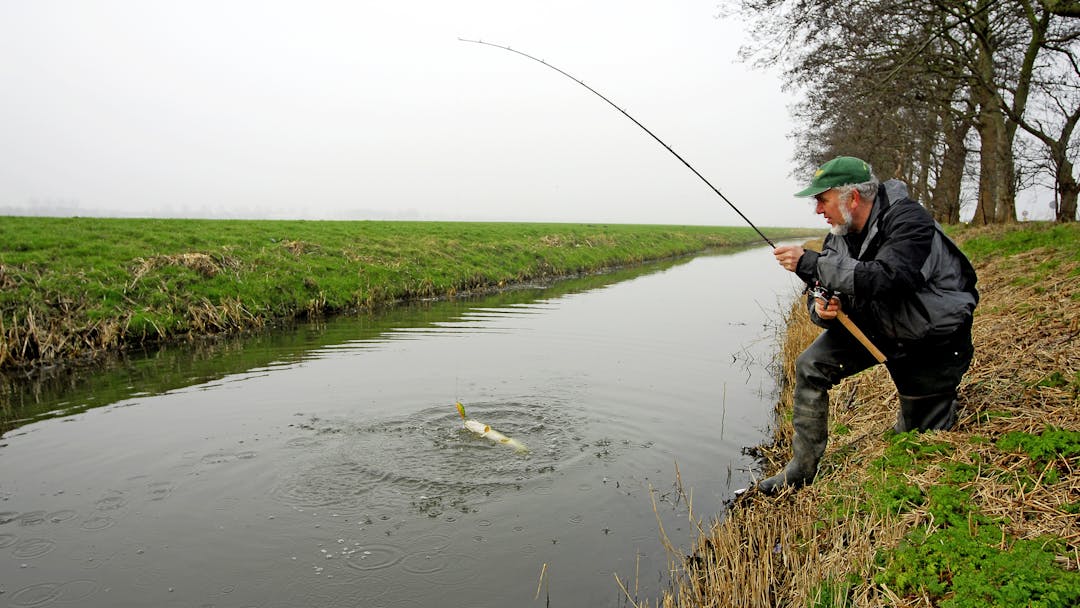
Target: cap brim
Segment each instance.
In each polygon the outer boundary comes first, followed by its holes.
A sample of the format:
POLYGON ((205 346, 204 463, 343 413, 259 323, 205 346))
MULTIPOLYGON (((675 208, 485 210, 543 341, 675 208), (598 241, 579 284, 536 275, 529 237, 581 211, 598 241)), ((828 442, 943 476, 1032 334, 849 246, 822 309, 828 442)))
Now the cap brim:
POLYGON ((827 186, 811 186, 807 188, 794 194, 795 197, 812 197, 822 193, 831 189, 833 187, 827 186))

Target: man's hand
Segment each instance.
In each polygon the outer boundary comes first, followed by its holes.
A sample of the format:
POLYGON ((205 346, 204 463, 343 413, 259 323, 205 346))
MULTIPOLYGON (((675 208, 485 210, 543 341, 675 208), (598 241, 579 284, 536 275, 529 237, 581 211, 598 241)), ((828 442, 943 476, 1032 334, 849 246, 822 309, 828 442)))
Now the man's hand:
POLYGON ((785 269, 792 272, 796 270, 798 263, 804 252, 804 248, 797 245, 792 245, 788 246, 779 246, 774 249, 774 255, 779 264, 785 269))
POLYGON ((841 309, 840 300, 833 296, 828 302, 821 298, 815 298, 815 311, 819 318, 823 320, 832 320, 836 318, 841 309))

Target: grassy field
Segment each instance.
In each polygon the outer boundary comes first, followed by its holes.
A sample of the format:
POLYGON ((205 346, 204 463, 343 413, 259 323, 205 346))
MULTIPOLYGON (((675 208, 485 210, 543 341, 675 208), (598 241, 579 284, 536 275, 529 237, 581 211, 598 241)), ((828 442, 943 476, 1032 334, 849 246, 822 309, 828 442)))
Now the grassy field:
MULTIPOLYGON (((246 329, 291 318, 377 308, 403 300, 452 297, 463 292, 486 291, 519 283, 592 272, 721 247, 761 242, 751 228, 733 227, 426 222, 267 221, 2 217, 0 221, 0 369, 83 359, 134 345, 246 329)), ((808 229, 766 229, 774 239, 808 234, 808 229)))
MULTIPOLYGON (((1014 607, 1071 608, 1080 603, 1080 225, 1030 225, 954 230, 953 234, 976 266, 982 298, 974 321, 975 360, 961 385, 958 427, 948 432, 894 434, 891 430, 898 406, 895 389, 882 365, 847 379, 833 390, 830 414, 830 442, 814 485, 773 498, 749 493, 721 520, 706 526, 689 559, 676 558, 676 581, 660 603, 664 606, 931 607, 951 608, 1014 607)), ((783 379, 774 444, 760 447, 769 475, 790 457, 791 386, 795 358, 820 332, 809 320, 802 302, 793 305, 780 348, 783 379)))

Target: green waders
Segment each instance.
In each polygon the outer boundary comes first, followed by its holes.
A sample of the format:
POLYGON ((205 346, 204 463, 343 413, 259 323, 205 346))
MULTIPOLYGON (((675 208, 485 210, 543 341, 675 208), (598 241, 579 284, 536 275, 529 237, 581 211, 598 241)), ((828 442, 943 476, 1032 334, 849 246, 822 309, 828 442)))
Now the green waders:
MULTIPOLYGON (((827 329, 797 358, 793 404, 793 423, 792 458, 780 473, 759 482, 758 489, 768 494, 776 493, 786 486, 800 487, 813 481, 828 440, 828 391, 841 380, 877 364, 869 352, 841 327, 827 329)), ((880 345, 888 356, 887 367, 900 395, 900 409, 894 429, 898 432, 913 430, 947 430, 955 424, 957 401, 956 388, 972 360, 971 332, 969 323, 949 336, 930 338, 912 344, 880 345)))

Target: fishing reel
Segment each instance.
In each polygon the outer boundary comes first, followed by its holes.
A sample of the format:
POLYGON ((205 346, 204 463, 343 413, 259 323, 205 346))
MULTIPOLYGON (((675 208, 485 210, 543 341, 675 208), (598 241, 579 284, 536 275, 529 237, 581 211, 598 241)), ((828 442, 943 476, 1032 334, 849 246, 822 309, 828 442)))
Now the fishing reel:
MULTIPOLYGON (((815 299, 824 303, 822 307, 827 307, 834 297, 835 298, 841 301, 841 306, 844 306, 844 296, 838 291, 827 289, 819 283, 817 283, 813 286, 807 286, 807 293, 815 299)), ((813 305, 813 301, 811 301, 811 305, 813 305)))
POLYGON ((820 299, 828 303, 833 297, 839 297, 840 293, 836 291, 832 291, 827 289, 818 282, 813 286, 807 286, 807 293, 816 299, 820 299))

